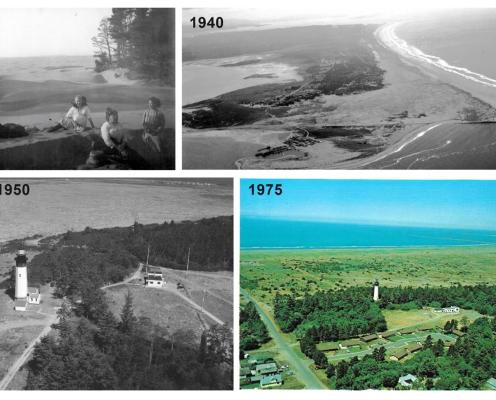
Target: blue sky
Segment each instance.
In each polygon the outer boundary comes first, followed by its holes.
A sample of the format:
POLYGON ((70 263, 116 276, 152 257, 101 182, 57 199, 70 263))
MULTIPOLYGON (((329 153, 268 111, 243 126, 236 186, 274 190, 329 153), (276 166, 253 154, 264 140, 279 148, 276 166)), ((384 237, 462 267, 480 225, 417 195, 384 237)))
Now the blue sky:
POLYGON ((366 224, 483 229, 496 230, 496 181, 419 181, 397 180, 252 180, 242 179, 241 184, 241 217, 259 217, 295 220, 366 224), (248 186, 253 183, 283 183, 283 196, 251 196, 248 186))

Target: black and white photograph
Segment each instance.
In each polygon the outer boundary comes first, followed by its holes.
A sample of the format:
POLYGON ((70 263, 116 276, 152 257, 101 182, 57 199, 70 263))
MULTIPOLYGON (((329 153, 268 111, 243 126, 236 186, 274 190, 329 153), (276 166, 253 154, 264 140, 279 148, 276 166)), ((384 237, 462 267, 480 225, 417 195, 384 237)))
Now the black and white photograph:
POLYGON ((0 182, 0 216, 2 220, 0 232, 0 390, 233 390, 233 180, 216 178, 136 179, 54 179, 5 179, 0 182))
POLYGON ((496 169, 496 58, 494 47, 496 8, 490 8, 422 8, 412 4, 404 10, 384 3, 344 10, 341 4, 317 7, 303 5, 298 8, 251 8, 246 4, 239 8, 183 9, 183 118, 183 169, 496 169))
POLYGON ((75 8, 37 8, 1 9, 0 17, 0 169, 19 170, 106 169, 175 169, 175 10, 171 8, 75 8))

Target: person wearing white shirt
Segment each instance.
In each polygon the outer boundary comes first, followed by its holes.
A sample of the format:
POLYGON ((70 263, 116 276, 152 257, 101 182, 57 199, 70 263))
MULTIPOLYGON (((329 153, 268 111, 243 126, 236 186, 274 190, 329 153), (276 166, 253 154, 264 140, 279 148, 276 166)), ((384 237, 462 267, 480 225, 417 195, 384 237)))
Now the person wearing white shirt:
POLYGON ((124 133, 123 128, 118 122, 118 112, 110 108, 107 108, 106 113, 106 121, 102 124, 101 129, 101 135, 104 142, 110 151, 111 152, 118 153, 122 156, 125 157, 127 153, 126 150, 126 145, 124 133))
POLYGON ((92 120, 89 107, 88 108, 86 97, 81 95, 77 95, 71 107, 68 111, 63 119, 59 121, 56 125, 47 129, 47 132, 54 132, 62 128, 70 130, 74 130, 76 132, 81 132, 85 130, 89 121, 91 128, 94 128, 94 124, 92 120))

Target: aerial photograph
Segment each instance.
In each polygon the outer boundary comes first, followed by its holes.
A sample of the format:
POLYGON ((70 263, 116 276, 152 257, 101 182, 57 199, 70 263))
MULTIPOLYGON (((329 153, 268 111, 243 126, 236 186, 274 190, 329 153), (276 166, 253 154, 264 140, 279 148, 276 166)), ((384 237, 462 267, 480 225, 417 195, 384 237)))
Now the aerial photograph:
POLYGON ((496 390, 496 181, 320 180, 241 180, 240 241, 240 389, 422 390, 496 390), (270 185, 279 185, 277 193, 270 191, 270 185))
POLYGON ((0 231, 0 390, 231 390, 233 386, 233 210, 232 179, 5 179, 1 182, 0 213, 2 224, 0 231))
POLYGON ((175 10, 166 8, 20 8, 3 8, 0 17, 0 139, 0 169, 16 170, 103 169, 175 169, 175 10))
POLYGON ((496 169, 496 58, 491 50, 496 32, 496 8, 480 9, 409 9, 408 13, 392 9, 370 11, 369 7, 350 12, 307 8, 300 9, 183 9, 183 115, 183 169, 496 169), (191 19, 201 15, 215 23, 222 16, 222 30, 209 25, 206 29, 193 28, 191 19))

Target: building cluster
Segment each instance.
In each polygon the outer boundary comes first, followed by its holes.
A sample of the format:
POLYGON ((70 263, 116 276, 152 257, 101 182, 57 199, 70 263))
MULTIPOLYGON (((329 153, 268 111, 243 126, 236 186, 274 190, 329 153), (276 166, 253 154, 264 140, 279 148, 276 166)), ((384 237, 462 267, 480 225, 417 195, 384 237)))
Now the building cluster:
POLYGON ((258 386, 261 388, 268 388, 282 385, 284 381, 283 378, 283 372, 286 367, 279 367, 277 363, 273 358, 267 357, 262 357, 248 356, 244 365, 240 370, 240 384, 243 385, 258 386))

